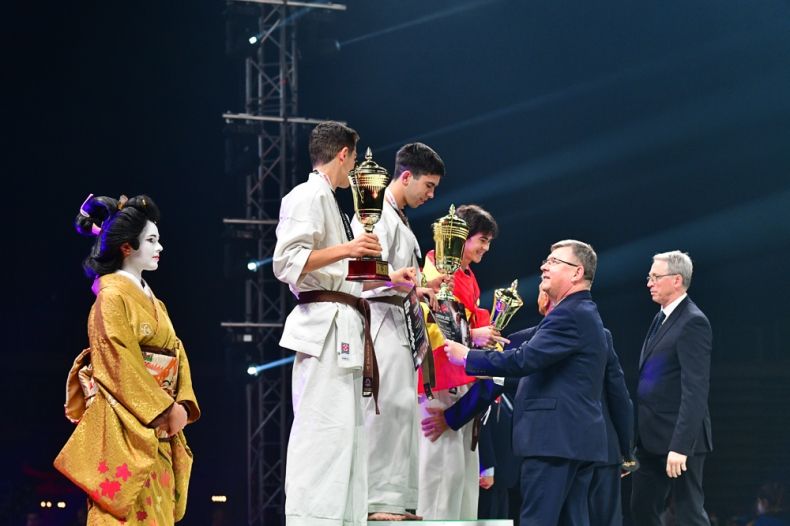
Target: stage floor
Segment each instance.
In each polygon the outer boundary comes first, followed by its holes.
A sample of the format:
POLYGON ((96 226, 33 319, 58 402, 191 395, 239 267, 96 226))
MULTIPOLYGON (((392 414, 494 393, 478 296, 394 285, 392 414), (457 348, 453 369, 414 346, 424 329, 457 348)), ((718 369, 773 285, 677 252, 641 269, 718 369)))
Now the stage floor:
POLYGON ((419 525, 442 526, 513 526, 513 521, 508 519, 506 520, 480 519, 482 520, 459 520, 455 521, 451 520, 434 520, 412 521, 369 521, 367 526, 374 526, 384 524, 419 525))

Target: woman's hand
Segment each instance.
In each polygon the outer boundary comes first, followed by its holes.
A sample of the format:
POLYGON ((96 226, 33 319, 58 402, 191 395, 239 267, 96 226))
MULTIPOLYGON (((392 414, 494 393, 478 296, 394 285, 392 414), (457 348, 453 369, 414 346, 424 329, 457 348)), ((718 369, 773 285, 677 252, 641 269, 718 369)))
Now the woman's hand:
POLYGON ((166 422, 168 436, 173 436, 183 429, 186 425, 188 420, 188 414, 184 406, 179 403, 174 403, 167 415, 167 424, 166 422))

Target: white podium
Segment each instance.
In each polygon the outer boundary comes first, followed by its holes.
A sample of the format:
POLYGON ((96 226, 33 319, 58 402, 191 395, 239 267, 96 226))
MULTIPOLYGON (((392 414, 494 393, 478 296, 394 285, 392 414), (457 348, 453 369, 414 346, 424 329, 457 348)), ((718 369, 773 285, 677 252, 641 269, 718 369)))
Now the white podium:
POLYGON ((411 521, 368 521, 368 526, 374 526, 386 524, 397 524, 411 526, 499 526, 513 526, 513 521, 509 519, 505 520, 482 519, 480 520, 435 520, 411 521))

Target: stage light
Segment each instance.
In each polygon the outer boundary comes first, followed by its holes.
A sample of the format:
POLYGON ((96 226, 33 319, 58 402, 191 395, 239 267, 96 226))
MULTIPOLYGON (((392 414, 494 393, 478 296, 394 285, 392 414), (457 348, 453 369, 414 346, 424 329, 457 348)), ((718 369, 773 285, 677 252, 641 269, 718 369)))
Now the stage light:
POLYGON ((255 45, 258 41, 258 36, 256 35, 252 36, 248 39, 250 45, 255 45))
POLYGON ((40 507, 43 508, 47 507, 46 506, 46 501, 41 501, 40 503, 40 507))
POLYGON ((294 362, 295 356, 288 357, 277 360, 263 364, 248 367, 247 372, 250 376, 256 376, 260 373, 266 370, 285 365, 294 362))
POLYGON ((47 501, 46 504, 46 508, 50 508, 52 507, 52 503, 51 501, 47 501))
POLYGON ((247 264, 247 269, 252 272, 256 272, 258 270, 262 267, 272 262, 272 257, 262 259, 258 260, 250 260, 247 264))
POLYGON ((227 501, 227 496, 223 495, 212 495, 211 497, 211 501, 215 503, 226 503, 227 501))
POLYGON ((62 501, 58 501, 60 502, 57 502, 57 507, 61 509, 65 509, 66 507, 66 503, 62 501))

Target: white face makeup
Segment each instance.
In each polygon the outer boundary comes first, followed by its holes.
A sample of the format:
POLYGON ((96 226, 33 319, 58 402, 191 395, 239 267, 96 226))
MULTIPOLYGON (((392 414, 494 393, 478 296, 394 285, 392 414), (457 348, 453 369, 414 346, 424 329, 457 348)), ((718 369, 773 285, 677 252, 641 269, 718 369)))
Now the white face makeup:
POLYGON ((159 241, 159 234, 157 226, 149 220, 138 238, 139 246, 138 250, 132 250, 130 254, 124 258, 122 269, 136 276, 141 276, 142 270, 150 271, 158 269, 159 256, 163 248, 159 241))

